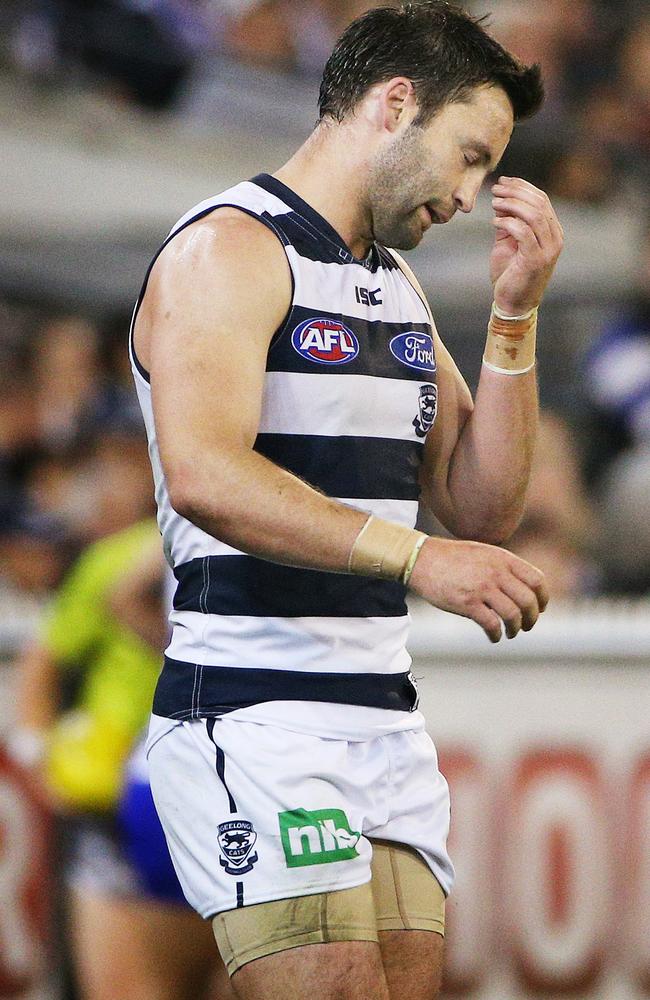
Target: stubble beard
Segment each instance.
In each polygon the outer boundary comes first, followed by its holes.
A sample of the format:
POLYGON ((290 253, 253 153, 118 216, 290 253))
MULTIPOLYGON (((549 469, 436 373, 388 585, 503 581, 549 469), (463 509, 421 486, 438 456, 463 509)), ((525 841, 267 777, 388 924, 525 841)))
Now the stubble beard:
POLYGON ((427 185, 428 191, 418 190, 423 187, 422 168, 422 146, 419 134, 422 130, 412 125, 407 132, 377 157, 368 178, 367 197, 371 212, 373 237, 380 244, 402 250, 410 250, 419 244, 424 234, 417 210, 430 196, 430 180, 427 185))

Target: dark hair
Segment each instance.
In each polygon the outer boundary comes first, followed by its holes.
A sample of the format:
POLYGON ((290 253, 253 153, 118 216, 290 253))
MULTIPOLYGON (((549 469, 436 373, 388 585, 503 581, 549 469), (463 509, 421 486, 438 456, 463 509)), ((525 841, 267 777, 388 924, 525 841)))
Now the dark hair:
POLYGON ((414 87, 419 109, 416 124, 426 124, 445 104, 466 100, 476 87, 486 84, 498 85, 506 92, 512 104, 516 121, 532 116, 539 110, 544 98, 544 89, 539 65, 524 66, 487 33, 484 18, 474 18, 459 7, 443 0, 420 0, 420 2, 403 2, 398 6, 372 9, 351 23, 339 39, 325 67, 319 95, 320 120, 331 118, 341 123, 372 86, 397 76, 409 77, 414 87))

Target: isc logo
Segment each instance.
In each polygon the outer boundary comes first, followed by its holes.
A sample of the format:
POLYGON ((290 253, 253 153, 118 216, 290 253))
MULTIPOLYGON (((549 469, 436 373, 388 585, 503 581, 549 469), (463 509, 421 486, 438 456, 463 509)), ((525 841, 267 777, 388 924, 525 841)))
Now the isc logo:
POLYGON ((338 365, 346 363, 356 358, 359 352, 359 343, 353 332, 343 324, 331 319, 323 318, 314 318, 301 323, 292 333, 292 344, 295 350, 302 356, 316 363, 338 365))
POLYGON ((381 305, 383 301, 381 297, 381 287, 373 290, 358 286, 355 286, 356 302, 366 305, 375 306, 381 305))

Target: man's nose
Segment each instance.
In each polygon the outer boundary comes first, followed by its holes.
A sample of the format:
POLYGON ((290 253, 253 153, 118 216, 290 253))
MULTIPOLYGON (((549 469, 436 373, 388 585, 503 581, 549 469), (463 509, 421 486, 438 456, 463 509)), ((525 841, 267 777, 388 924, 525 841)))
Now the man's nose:
POLYGON ((454 202, 456 209, 466 214, 471 212, 475 206, 476 201, 481 187, 481 182, 474 181, 465 183, 458 188, 454 195, 454 202))

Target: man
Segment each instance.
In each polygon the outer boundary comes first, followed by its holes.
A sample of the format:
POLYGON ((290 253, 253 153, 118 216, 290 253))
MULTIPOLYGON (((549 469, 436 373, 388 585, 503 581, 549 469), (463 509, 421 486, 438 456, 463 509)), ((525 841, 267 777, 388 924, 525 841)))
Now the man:
POLYGON ((524 180, 501 178, 494 189, 496 243, 490 259, 495 301, 476 404, 436 332, 418 285, 392 247, 412 249, 430 226, 472 209, 480 187, 510 140, 514 120, 535 112, 543 97, 538 68, 524 69, 461 10, 438 1, 370 11, 347 29, 326 66, 320 97, 321 119, 312 136, 274 176, 261 175, 197 206, 179 222, 149 270, 133 322, 132 362, 150 442, 164 543, 178 582, 171 639, 154 703, 148 753, 153 793, 187 899, 212 923, 237 995, 246 1000, 317 996, 322 1000, 431 999, 439 985, 445 898, 454 878, 445 846, 449 815, 448 792, 420 714, 406 650, 405 585, 435 606, 474 619, 493 641, 532 628, 548 598, 541 572, 493 544, 507 539, 521 516, 536 426, 535 313, 560 251, 561 229, 547 197, 524 180), (419 494, 460 541, 431 538, 413 530, 419 494))

